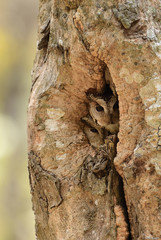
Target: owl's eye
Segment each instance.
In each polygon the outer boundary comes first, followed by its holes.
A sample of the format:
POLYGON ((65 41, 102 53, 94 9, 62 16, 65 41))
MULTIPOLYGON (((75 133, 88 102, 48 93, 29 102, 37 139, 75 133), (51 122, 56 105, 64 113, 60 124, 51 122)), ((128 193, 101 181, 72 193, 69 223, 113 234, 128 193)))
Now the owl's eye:
POLYGON ((97 129, 93 128, 91 128, 90 131, 94 133, 98 133, 97 129))
POLYGON ((104 108, 103 107, 99 105, 99 106, 96 107, 96 110, 99 112, 104 111, 104 108))

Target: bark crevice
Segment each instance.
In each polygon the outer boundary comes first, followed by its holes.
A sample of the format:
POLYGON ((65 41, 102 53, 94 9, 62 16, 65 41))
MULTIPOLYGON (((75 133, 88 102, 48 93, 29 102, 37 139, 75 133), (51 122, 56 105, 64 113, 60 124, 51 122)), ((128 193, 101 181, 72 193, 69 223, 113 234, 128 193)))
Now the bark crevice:
MULTIPOLYGON (((117 147, 119 127, 119 107, 118 98, 115 86, 112 80, 108 67, 106 65, 104 72, 105 84, 102 93, 98 93, 97 89, 89 88, 86 93, 89 104, 88 103, 89 114, 81 119, 84 123, 84 132, 88 140, 90 145, 95 148, 98 152, 97 158, 94 159, 90 158, 85 164, 83 170, 91 172, 99 179, 104 177, 106 180, 106 188, 110 190, 109 195, 110 193, 111 203, 114 208, 114 211, 116 219, 116 225, 119 230, 117 234, 118 239, 122 236, 124 236, 124 239, 131 239, 130 224, 123 186, 123 182, 122 178, 116 170, 114 163, 114 159, 117 154, 117 147), (119 218, 122 220, 122 224, 118 223, 119 222, 117 218, 119 218), (122 232, 123 226, 124 230, 122 232), (110 179, 108 184, 109 177, 110 179), (110 186, 107 185, 110 183, 110 186)), ((86 179, 83 180, 86 182, 86 179)))

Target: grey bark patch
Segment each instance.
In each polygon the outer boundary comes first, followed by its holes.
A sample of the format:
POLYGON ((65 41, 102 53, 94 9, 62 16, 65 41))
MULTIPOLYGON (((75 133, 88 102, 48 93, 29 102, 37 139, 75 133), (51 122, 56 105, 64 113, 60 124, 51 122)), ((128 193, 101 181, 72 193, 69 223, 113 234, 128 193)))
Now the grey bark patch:
POLYGON ((138 21, 140 17, 139 16, 138 8, 137 7, 136 3, 133 2, 135 1, 128 1, 123 4, 119 4, 118 7, 119 8, 113 8, 113 12, 115 16, 122 24, 125 29, 129 29, 134 22, 138 21))
POLYGON ((47 201, 48 211, 53 208, 59 206, 62 202, 63 200, 60 194, 60 180, 52 173, 43 169, 40 163, 40 160, 38 156, 32 151, 29 154, 29 161, 30 159, 29 166, 30 170, 32 174, 32 180, 30 177, 30 181, 32 188, 33 194, 38 191, 40 196, 47 201), (36 192, 35 190, 36 188, 36 192))

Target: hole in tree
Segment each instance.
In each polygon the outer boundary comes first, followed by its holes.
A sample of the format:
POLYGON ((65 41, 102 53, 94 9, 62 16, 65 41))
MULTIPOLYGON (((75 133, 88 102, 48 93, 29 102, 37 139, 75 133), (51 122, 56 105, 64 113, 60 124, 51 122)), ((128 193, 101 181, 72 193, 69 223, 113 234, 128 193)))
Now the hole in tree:
MULTIPOLYGON (((112 199, 116 199, 116 202, 113 202, 113 204, 120 205, 124 213, 124 217, 128 226, 128 230, 129 234, 128 240, 132 239, 131 238, 130 231, 130 226, 128 214, 125 197, 123 186, 123 181, 121 177, 116 170, 114 164, 114 159, 117 154, 117 144, 119 141, 118 137, 119 125, 119 105, 117 92, 108 68, 107 66, 104 70, 104 78, 106 83, 103 88, 102 93, 97 93, 97 89, 91 88, 85 93, 89 101, 89 110, 89 114, 91 114, 91 120, 93 118, 94 122, 102 129, 98 133, 97 129, 91 127, 90 131, 100 134, 103 132, 104 144, 106 148, 107 154, 108 163, 105 170, 99 172, 96 176, 101 177, 107 176, 107 180, 110 170, 112 173, 112 184, 110 188, 111 189, 112 199), (96 104, 94 109, 98 111, 92 111, 92 104, 90 104, 93 100, 96 104), (95 112, 98 114, 100 113, 99 117, 94 116, 95 112), (107 111, 104 111, 105 107, 107 107, 107 111), (107 119, 104 114, 108 114, 107 119), (105 118, 107 121, 103 122, 105 118), (101 120, 101 116, 105 116, 102 118, 101 120)), ((101 147, 99 151, 102 151, 101 147)))

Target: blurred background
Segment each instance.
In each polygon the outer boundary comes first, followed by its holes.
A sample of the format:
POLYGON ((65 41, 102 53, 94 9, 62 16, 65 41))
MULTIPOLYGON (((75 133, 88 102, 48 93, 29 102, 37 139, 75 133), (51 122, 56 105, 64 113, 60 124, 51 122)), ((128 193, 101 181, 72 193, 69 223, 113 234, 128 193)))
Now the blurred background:
POLYGON ((30 190, 28 177, 27 162, 27 137, 26 130, 27 126, 26 122, 27 108, 31 84, 31 79, 30 74, 32 69, 36 46, 36 37, 37 31, 36 27, 37 23, 38 5, 38 0, 1 0, 0 3, 0 240, 35 240, 34 223, 34 216, 32 209, 30 190))

